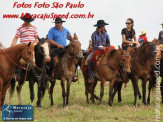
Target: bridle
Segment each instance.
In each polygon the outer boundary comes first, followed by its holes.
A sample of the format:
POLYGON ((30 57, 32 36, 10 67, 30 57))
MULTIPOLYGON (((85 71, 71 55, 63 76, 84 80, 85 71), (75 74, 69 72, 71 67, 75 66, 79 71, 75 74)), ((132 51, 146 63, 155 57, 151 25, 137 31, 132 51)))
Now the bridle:
MULTIPOLYGON (((70 53, 72 53, 75 57, 79 58, 79 57, 82 53, 82 51, 78 52, 78 51, 73 49, 71 45, 72 42, 70 42, 70 47, 69 45, 70 53)), ((80 42, 78 41, 73 41, 78 45, 80 45, 80 42)))
POLYGON ((120 62, 121 65, 127 67, 127 68, 131 66, 132 65, 127 65, 122 62, 122 57, 126 57, 130 56, 130 53, 121 53, 121 57, 120 62))
POLYGON ((24 67, 20 65, 13 61, 5 51, 4 49, 0 49, 12 63, 21 69, 26 70, 28 70, 28 66, 30 61, 33 62, 33 61, 34 60, 30 59, 27 49, 28 51, 28 47, 26 47, 26 51, 27 63, 27 68, 24 67))

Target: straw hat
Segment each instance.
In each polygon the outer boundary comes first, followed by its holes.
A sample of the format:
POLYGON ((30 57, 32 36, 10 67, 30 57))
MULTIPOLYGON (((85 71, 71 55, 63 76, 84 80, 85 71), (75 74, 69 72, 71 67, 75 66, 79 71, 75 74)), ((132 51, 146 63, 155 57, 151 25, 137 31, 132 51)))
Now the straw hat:
POLYGON ((159 25, 163 25, 163 21, 162 23, 159 25))
POLYGON ((142 30, 140 36, 146 34, 146 30, 142 30))

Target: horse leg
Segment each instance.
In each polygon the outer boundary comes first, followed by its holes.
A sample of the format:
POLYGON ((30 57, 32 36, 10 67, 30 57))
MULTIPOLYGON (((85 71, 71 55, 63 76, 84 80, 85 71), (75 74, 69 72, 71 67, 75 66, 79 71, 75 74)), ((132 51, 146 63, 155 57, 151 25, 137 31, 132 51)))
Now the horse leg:
POLYGON ((162 104, 163 102, 163 77, 160 85, 160 87, 162 99, 162 104))
POLYGON ((14 77, 13 79, 12 77, 10 85, 8 92, 9 94, 8 101, 8 105, 12 104, 11 103, 11 99, 13 95, 15 88, 16 81, 14 77))
POLYGON ((65 107, 65 81, 61 80, 62 93, 63 101, 63 107, 65 107))
MULTIPOLYGON (((89 87, 88 78, 85 78, 87 77, 83 75, 84 77, 85 89, 86 101, 88 105, 89 103, 88 95, 89 93, 89 87)), ((84 74, 84 73, 83 72, 83 74, 84 74)))
POLYGON ((113 87, 114 89, 112 96, 112 103, 113 101, 115 96, 118 90, 117 88, 118 86, 117 87, 118 83, 116 80, 113 87))
POLYGON ((143 99, 142 101, 145 106, 146 104, 146 87, 147 79, 143 79, 142 82, 142 87, 143 99))
POLYGON ((132 79, 131 79, 134 91, 134 106, 137 107, 137 102, 138 88, 138 78, 135 76, 133 76, 132 79))
POLYGON ((110 86, 109 90, 110 88, 109 93, 109 99, 108 103, 111 107, 112 105, 112 100, 113 88, 115 81, 115 79, 113 79, 110 83, 109 88, 110 86))
POLYGON ((0 110, 2 110, 2 101, 1 103, 2 97, 2 93, 3 89, 2 91, 3 87, 3 81, 1 77, 0 78, 0 110))
POLYGON ((98 105, 100 105, 102 101, 102 98, 104 94, 104 92, 105 80, 103 79, 102 78, 101 83, 100 96, 99 102, 98 105))
POLYGON ((69 103, 69 98, 70 90, 71 80, 73 79, 68 79, 67 82, 67 86, 66 99, 66 107, 69 103))
POLYGON ((52 83, 51 81, 51 85, 49 91, 49 95, 51 102, 51 106, 55 105, 54 104, 53 99, 53 89, 55 85, 56 80, 55 79, 52 83))
POLYGON ((150 105, 150 94, 152 87, 152 83, 153 82, 149 81, 148 92, 147 104, 150 105))
MULTIPOLYGON (((42 87, 41 84, 38 83, 38 93, 37 93, 38 100, 37 100, 37 106, 35 106, 41 108, 41 95, 43 94, 41 93, 42 91, 41 91, 42 90, 42 87)), ((40 81, 40 83, 42 83, 42 81, 40 81)), ((34 94, 34 90, 33 90, 33 94, 34 94)), ((34 101, 31 100, 32 102, 34 101)), ((38 81, 39 82, 39 81, 38 81)))
POLYGON ((5 98, 8 87, 9 89, 10 84, 9 83, 5 85, 4 84, 2 91, 2 96, 1 103, 3 106, 5 98))
POLYGON ((138 86, 138 94, 139 100, 140 100, 142 96, 141 95, 139 88, 138 86))
POLYGON ((31 105, 33 105, 34 97, 35 99, 34 90, 34 84, 33 80, 29 80, 30 95, 31 105))
POLYGON ((117 87, 118 93, 118 102, 121 103, 122 99, 121 95, 121 91, 123 83, 124 82, 119 82, 117 87))
MULTIPOLYGON (((93 85, 94 91, 97 84, 97 79, 95 77, 94 82, 94 87, 93 85)), ((96 94, 92 93, 94 94, 94 98, 97 100, 99 100, 99 98, 100 97, 96 96, 96 94)))

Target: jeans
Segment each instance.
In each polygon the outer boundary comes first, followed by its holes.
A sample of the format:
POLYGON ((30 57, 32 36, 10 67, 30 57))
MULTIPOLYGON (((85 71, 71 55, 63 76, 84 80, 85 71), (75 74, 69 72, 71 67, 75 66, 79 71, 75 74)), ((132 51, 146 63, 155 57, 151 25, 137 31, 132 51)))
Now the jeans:
POLYGON ((87 61, 88 65, 88 73, 89 77, 93 77, 93 71, 91 69, 91 58, 94 52, 95 51, 92 51, 89 56, 87 61))

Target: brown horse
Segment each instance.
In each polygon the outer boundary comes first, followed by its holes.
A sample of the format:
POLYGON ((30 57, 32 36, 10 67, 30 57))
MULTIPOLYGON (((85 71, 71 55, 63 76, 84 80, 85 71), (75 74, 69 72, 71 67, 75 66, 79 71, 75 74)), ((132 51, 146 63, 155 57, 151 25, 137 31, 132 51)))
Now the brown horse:
MULTIPOLYGON (((119 49, 117 50, 113 50, 106 54, 102 56, 96 69, 95 70, 95 75, 96 77, 94 83, 92 83, 91 88, 91 97, 93 104, 94 102, 94 90, 97 83, 97 80, 101 81, 101 87, 99 103, 100 104, 102 100, 102 98, 104 94, 104 89, 105 83, 106 81, 110 81, 109 101, 108 102, 109 105, 112 106, 112 98, 113 88, 118 71, 121 67, 124 71, 129 72, 130 72, 130 64, 131 58, 129 53, 124 51, 119 47, 119 49)), ((87 102, 88 103, 89 103, 88 96, 89 87, 88 78, 88 72, 84 71, 85 61, 83 60, 81 68, 82 70, 85 82, 85 91, 87 102)))
POLYGON ((139 95, 138 80, 141 79, 142 81, 142 85, 143 101, 142 101, 146 106, 146 84, 149 79, 149 85, 148 89, 149 91, 148 95, 147 104, 150 104, 150 92, 153 86, 154 88, 155 84, 155 81, 153 75, 154 77, 154 74, 155 58, 156 54, 155 52, 156 46, 158 41, 157 40, 153 40, 152 42, 145 43, 139 47, 135 53, 134 54, 132 58, 131 69, 131 78, 130 76, 133 85, 134 91, 134 95, 135 99, 134 101, 134 105, 137 106, 137 95, 141 96, 139 95))
POLYGON ((30 67, 35 66, 34 49, 34 45, 30 43, 28 44, 21 44, 5 49, 0 51, 0 108, 1 110, 2 106, 4 103, 6 92, 9 86, 10 86, 10 82, 15 72, 15 67, 17 66, 22 67, 18 65, 18 64, 21 58, 25 60, 29 65, 30 67))
MULTIPOLYGON (((56 79, 61 80, 62 93, 63 101, 63 108, 64 106, 69 104, 70 85, 71 85, 72 78, 74 75, 75 71, 75 67, 78 63, 78 58, 83 58, 81 47, 81 46, 80 42, 79 42, 77 37, 75 33, 73 40, 69 35, 70 40, 70 44, 69 45, 65 47, 65 54, 59 58, 59 62, 57 66, 53 67, 54 69, 54 81, 51 81, 51 85, 49 91, 49 93, 51 101, 51 106, 54 105, 53 100, 53 90, 55 83, 56 79), (65 82, 67 79, 67 91, 65 94, 65 82), (65 101, 65 96, 66 98, 66 104, 65 101)), ((52 59, 53 61, 53 58, 52 59)))

